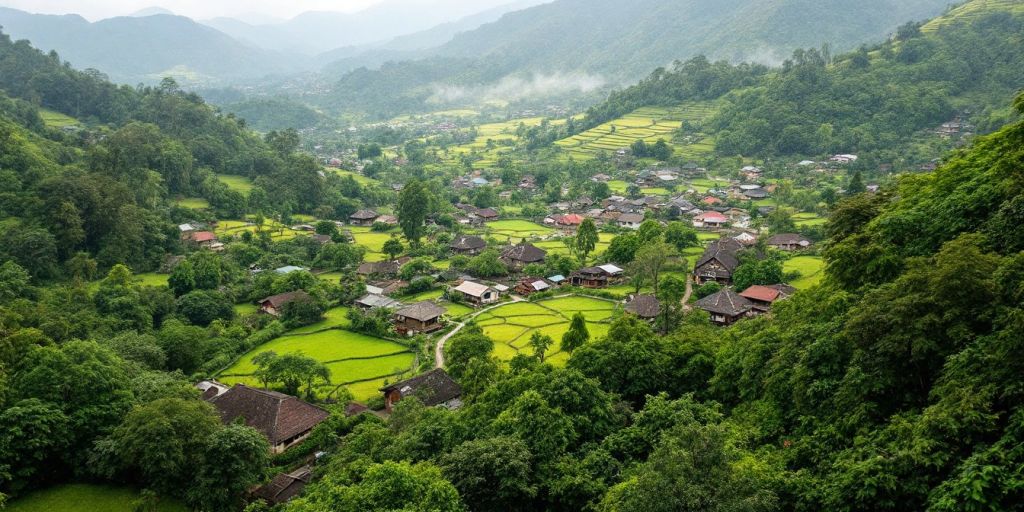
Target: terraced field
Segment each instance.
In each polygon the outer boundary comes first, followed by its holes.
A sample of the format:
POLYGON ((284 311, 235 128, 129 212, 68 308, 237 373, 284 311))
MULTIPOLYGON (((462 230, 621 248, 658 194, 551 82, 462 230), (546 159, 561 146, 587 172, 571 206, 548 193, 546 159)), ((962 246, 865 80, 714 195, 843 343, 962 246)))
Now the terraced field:
POLYGON ((478 316, 475 321, 483 328, 485 334, 495 341, 495 356, 503 360, 508 360, 520 353, 532 355, 532 349, 529 345, 529 340, 535 331, 552 337, 554 342, 546 354, 546 360, 558 365, 564 365, 568 358, 568 354, 561 351, 559 346, 562 335, 567 332, 572 316, 577 312, 582 312, 587 320, 587 327, 592 339, 605 336, 616 307, 614 302, 584 297, 568 297, 547 300, 535 303, 524 302, 505 305, 478 316))
POLYGON ((945 15, 934 19, 922 26, 921 31, 927 34, 933 33, 953 23, 973 21, 989 13, 997 11, 1004 12, 1024 13, 1024 4, 1018 0, 973 0, 953 9, 945 15))
POLYGON ((828 220, 814 213, 803 212, 794 214, 792 218, 796 226, 800 227, 819 226, 825 225, 828 220))
POLYGON ((415 354, 399 343, 348 331, 341 328, 348 325, 345 308, 338 308, 328 312, 326 320, 318 324, 292 331, 281 337, 257 347, 237 360, 234 364, 220 373, 218 379, 227 384, 241 383, 253 386, 262 386, 253 375, 256 369, 253 358, 262 353, 272 351, 279 354, 301 353, 324 363, 331 371, 331 384, 318 390, 321 394, 327 395, 342 386, 349 387, 357 400, 365 400, 376 395, 378 390, 387 381, 393 381, 411 372, 416 358, 415 354))
POLYGON ((554 229, 526 220, 501 220, 485 224, 482 228, 469 231, 476 234, 490 236, 503 242, 517 243, 525 239, 530 239, 543 238, 551 235, 555 233, 554 229))
MULTIPOLYGON (((449 148, 442 156, 443 160, 448 164, 457 164, 463 155, 475 153, 483 158, 474 163, 474 168, 481 169, 493 168, 502 154, 510 152, 514 149, 511 145, 519 140, 515 133, 521 124, 529 127, 538 126, 544 121, 544 117, 535 117, 509 120, 505 122, 484 124, 477 127, 477 137, 473 142, 449 148)), ((564 124, 566 120, 549 120, 552 125, 564 124)))
POLYGON ((683 122, 694 123, 702 123, 714 115, 718 107, 714 102, 689 102, 674 108, 658 107, 643 107, 623 117, 555 143, 575 158, 592 158, 601 152, 611 153, 628 147, 639 139, 652 144, 662 138, 675 149, 676 153, 684 156, 694 158, 709 154, 714 148, 714 141, 709 137, 700 135, 688 140, 679 140, 675 136, 683 122))

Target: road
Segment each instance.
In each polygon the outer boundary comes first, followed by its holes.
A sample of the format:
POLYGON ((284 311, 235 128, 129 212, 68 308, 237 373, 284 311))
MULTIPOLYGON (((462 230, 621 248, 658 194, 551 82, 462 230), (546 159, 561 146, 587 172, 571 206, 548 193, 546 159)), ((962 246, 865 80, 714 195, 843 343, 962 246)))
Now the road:
POLYGON ((466 320, 458 323, 455 328, 437 341, 435 348, 435 364, 437 368, 444 368, 444 347, 448 340, 459 332, 465 326, 467 322, 488 311, 506 305, 525 301, 524 297, 512 296, 512 301, 496 304, 475 312, 466 320))

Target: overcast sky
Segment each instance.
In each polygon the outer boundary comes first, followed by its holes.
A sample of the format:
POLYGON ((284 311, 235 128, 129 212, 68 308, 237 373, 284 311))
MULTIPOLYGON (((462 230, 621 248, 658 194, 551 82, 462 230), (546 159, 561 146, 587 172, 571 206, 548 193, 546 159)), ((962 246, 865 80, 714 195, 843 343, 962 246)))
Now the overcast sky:
MULTIPOLYGON (((354 12, 384 0, 0 0, 0 5, 37 13, 58 14, 77 13, 93 21, 114 16, 126 15, 148 7, 159 6, 179 14, 198 19, 204 19, 221 16, 235 16, 256 14, 278 18, 289 18, 306 11, 329 11, 354 12)), ((399 0, 403 2, 428 2, 431 0, 399 0)), ((471 4, 477 0, 465 0, 471 4)))

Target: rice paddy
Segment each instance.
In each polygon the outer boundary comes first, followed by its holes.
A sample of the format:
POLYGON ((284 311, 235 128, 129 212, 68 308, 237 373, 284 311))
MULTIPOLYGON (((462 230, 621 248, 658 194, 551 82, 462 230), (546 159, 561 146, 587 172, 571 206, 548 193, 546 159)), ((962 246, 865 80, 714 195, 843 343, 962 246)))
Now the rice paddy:
POLYGON ((696 158, 710 154, 715 148, 713 139, 702 134, 695 134, 683 139, 678 132, 684 123, 699 125, 714 115, 718 107, 714 102, 689 102, 676 107, 644 107, 624 116, 563 140, 555 142, 572 157, 586 159, 592 158, 602 152, 613 153, 621 149, 628 149, 635 141, 642 140, 648 143, 654 143, 661 139, 670 144, 678 155, 690 158, 696 158))
POLYGON ((81 125, 77 119, 55 111, 47 109, 40 109, 39 112, 40 116, 47 127, 54 128, 61 128, 81 125))
POLYGON ((250 178, 244 176, 226 175, 220 174, 216 176, 220 182, 225 184, 230 189, 246 195, 254 188, 254 184, 250 178))
POLYGON ((574 296, 547 300, 535 303, 523 302, 501 306, 478 316, 476 320, 483 330, 495 343, 494 355, 503 360, 508 360, 520 353, 532 355, 532 349, 529 345, 530 338, 536 332, 550 336, 554 341, 546 353, 546 360, 557 365, 564 365, 568 358, 568 354, 561 351, 560 344, 561 336, 568 330, 572 316, 579 311, 587 318, 587 327, 592 340, 607 335, 610 321, 616 310, 616 302, 591 298, 574 296))
POLYGON ((197 210, 202 210, 209 209, 211 205, 208 200, 201 198, 183 198, 175 201, 176 205, 186 208, 197 210))
POLYGON ((806 289, 814 286, 820 283, 824 277, 825 262, 820 256, 796 256, 784 262, 783 268, 785 272, 799 272, 801 277, 789 283, 797 289, 806 289))

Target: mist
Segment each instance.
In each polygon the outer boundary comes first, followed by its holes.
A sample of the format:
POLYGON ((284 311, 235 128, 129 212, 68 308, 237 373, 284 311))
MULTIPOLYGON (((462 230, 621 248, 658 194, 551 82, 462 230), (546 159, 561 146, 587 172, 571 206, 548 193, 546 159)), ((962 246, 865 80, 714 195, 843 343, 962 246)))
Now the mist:
POLYGON ((608 84, 608 80, 598 74, 573 73, 534 74, 528 77, 518 76, 507 76, 494 84, 475 86, 463 86, 436 84, 428 102, 434 104, 443 104, 470 101, 515 101, 533 98, 548 97, 577 92, 582 93, 592 92, 608 84))

